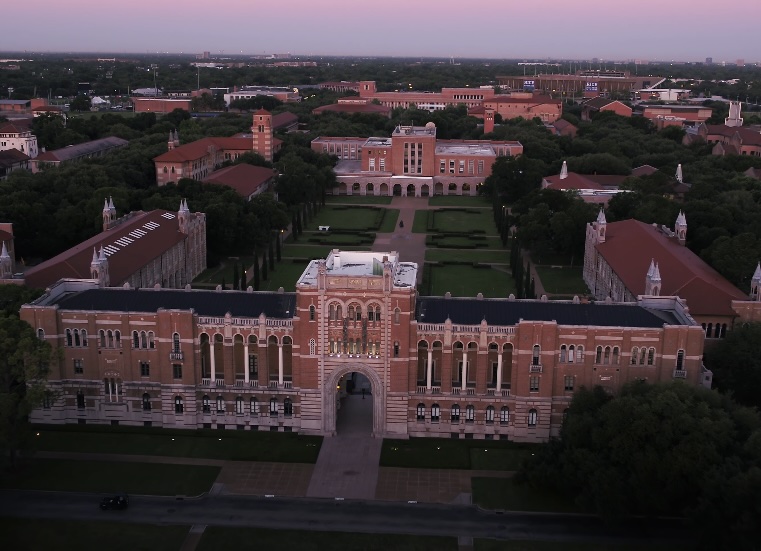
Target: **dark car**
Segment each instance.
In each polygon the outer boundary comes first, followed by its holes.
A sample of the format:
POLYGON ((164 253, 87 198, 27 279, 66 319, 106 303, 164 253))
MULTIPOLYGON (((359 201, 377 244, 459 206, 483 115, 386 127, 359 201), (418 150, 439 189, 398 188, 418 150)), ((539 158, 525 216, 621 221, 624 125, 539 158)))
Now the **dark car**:
POLYGON ((127 508, 129 504, 129 498, 127 494, 119 494, 114 496, 110 497, 103 498, 100 504, 100 508, 103 510, 123 510, 127 508))

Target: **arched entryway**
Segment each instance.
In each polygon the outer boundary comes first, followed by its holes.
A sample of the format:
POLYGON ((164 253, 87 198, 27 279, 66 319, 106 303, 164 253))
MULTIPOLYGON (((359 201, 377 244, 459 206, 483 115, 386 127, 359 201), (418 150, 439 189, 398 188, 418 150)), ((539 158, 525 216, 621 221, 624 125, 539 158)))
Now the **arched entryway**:
POLYGON ((388 184, 384 183, 383 182, 380 186, 380 195, 383 196, 388 196, 388 184))
POLYGON ((421 197, 427 197, 430 195, 429 190, 429 186, 426 184, 424 184, 421 188, 421 197))
POLYGON ((414 197, 415 195, 415 188, 414 184, 409 184, 407 187, 406 194, 407 196, 414 197))
POLYGON ((394 184, 393 189, 393 195, 396 196, 401 196, 402 192, 402 186, 399 184, 394 184))
POLYGON ((385 398, 380 378, 374 370, 361 364, 338 367, 327 379, 323 387, 323 433, 329 435, 334 435, 340 432, 364 433, 378 437, 383 437, 385 422, 385 398))

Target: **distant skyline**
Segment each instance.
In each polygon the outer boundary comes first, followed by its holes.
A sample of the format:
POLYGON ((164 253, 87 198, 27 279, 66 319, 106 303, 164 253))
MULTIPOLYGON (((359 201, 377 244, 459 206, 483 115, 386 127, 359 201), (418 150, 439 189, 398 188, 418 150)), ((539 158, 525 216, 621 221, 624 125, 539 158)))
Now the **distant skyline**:
POLYGON ((512 2, 489 0, 385 0, 381 2, 352 2, 348 0, 293 0, 283 4, 250 0, 162 2, 135 0, 123 5, 101 0, 69 0, 65 3, 43 0, 34 4, 12 3, 3 7, 5 25, 0 36, 0 51, 60 52, 193 53, 208 51, 214 55, 291 53, 295 55, 324 55, 442 57, 543 58, 625 60, 629 59, 699 61, 712 56, 714 63, 744 59, 746 63, 761 61, 761 41, 757 32, 761 18, 761 2, 726 0, 719 3, 707 0, 642 0, 627 4, 605 0, 588 0, 581 5, 553 0, 512 2))

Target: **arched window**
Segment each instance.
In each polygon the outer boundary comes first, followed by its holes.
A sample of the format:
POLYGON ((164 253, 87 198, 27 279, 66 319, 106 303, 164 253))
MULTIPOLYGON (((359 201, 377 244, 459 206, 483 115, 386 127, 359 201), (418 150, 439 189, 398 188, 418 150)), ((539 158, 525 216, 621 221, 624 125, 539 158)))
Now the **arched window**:
POLYGON ((109 348, 113 348, 114 346, 113 333, 110 329, 106 334, 106 346, 109 348))
POLYGON ((470 405, 466 406, 466 422, 469 423, 473 423, 475 418, 475 408, 473 405, 470 405))
POLYGON ((258 414, 258 402, 256 397, 251 397, 250 400, 250 415, 253 416, 257 416, 258 414))
POLYGON ((138 348, 140 347, 139 335, 137 331, 133 331, 132 336, 133 344, 133 348, 137 349, 138 348))
POLYGON ((581 364, 584 360, 584 348, 582 345, 578 345, 576 349, 576 361, 581 364))
POLYGON ((311 355, 315 355, 316 353, 316 340, 314 339, 310 339, 309 344, 309 354, 311 355))
POLYGON ((559 361, 562 363, 566 363, 567 359, 567 349, 566 345, 561 345, 560 350, 560 356, 559 361))
POLYGON ((528 426, 530 427, 534 427, 537 425, 538 417, 538 413, 536 409, 530 409, 528 413, 528 426))
POLYGON ((575 345, 570 345, 568 348, 568 363, 574 363, 575 357, 575 345))
POLYGON ((654 363, 655 349, 653 348, 649 348, 648 352, 647 361, 647 365, 653 365, 654 363))
POLYGON ((115 344, 116 348, 121 348, 121 334, 118 330, 114 332, 115 344))
POLYGON ((639 365, 644 365, 646 356, 647 350, 644 346, 640 350, 639 365))
POLYGON ((355 311, 355 319, 358 321, 360 321, 362 317, 362 307, 359 305, 357 305, 355 311))
POLYGON ((451 422, 454 423, 459 423, 460 419, 460 407, 458 404, 454 404, 451 409, 451 422))
POLYGON ((440 409, 439 404, 433 404, 431 407, 431 421, 434 422, 439 422, 440 416, 440 409))
POLYGON ((221 395, 216 398, 216 412, 219 413, 225 413, 225 406, 224 399, 221 395))
POLYGON ((175 332, 174 334, 173 332, 172 343, 172 349, 173 353, 179 353, 180 351, 180 338, 179 334, 175 332))
POLYGON ((509 423, 509 409, 505 406, 503 406, 500 411, 500 424, 505 425, 509 423))
POLYGON ((607 346, 604 349, 603 363, 607 365, 608 364, 610 363, 611 351, 611 347, 607 346))
POLYGON ((140 347, 144 349, 147 348, 147 335, 145 331, 140 332, 140 347))
POLYGON ((86 347, 88 346, 88 342, 87 337, 88 339, 87 330, 83 329, 81 333, 82 333, 82 346, 86 347))
POLYGON ((207 394, 202 397, 202 412, 205 413, 211 413, 210 398, 207 394))
POLYGON ((632 350, 631 355, 631 359, 630 361, 631 365, 636 365, 637 361, 638 352, 638 348, 634 347, 632 350))
POLYGON ((342 319, 342 308, 340 304, 336 306, 336 318, 338 319, 342 319))
POLYGON ((393 347, 394 345, 393 352, 393 356, 395 357, 399 357, 400 347, 400 343, 397 341, 395 341, 393 347))
POLYGON ((494 422, 494 416, 495 410, 493 406, 488 406, 486 409, 485 423, 488 424, 493 424, 494 422))
POLYGON ((598 364, 602 363, 602 346, 597 346, 596 350, 595 359, 595 363, 598 364))
POLYGON ((99 334, 100 347, 105 349, 106 345, 106 342, 105 331, 100 329, 99 334))
POLYGON ((182 397, 180 396, 176 396, 174 401, 175 409, 175 413, 178 414, 182 414, 184 411, 184 402, 182 397))
POLYGON ((314 305, 310 305, 309 310, 309 319, 310 321, 314 321, 315 319, 315 313, 316 315, 315 307, 314 305))
POLYGON ((74 346, 79 347, 81 346, 80 335, 80 333, 78 329, 73 330, 74 338, 74 346))
POLYGON ((240 415, 244 414, 244 402, 242 397, 240 396, 239 396, 235 398, 235 414, 240 415))
POLYGON ((273 397, 272 397, 270 401, 270 416, 275 417, 278 415, 278 403, 277 398, 273 397))
POLYGON ((40 327, 37 331, 37 335, 38 339, 43 340, 44 340, 45 336, 44 330, 41 328, 40 327))
POLYGON ((394 311, 394 324, 399 324, 400 322, 400 316, 401 312, 399 308, 396 308, 394 311))
POLYGON ((677 352, 676 363, 676 370, 680 371, 684 369, 684 354, 685 356, 684 350, 680 350, 677 352))
POLYGON ((331 321, 336 319, 336 309, 335 304, 330 304, 329 307, 329 320, 331 320, 331 321))
POLYGON ((148 346, 150 349, 154 349, 155 347, 154 334, 152 331, 148 333, 148 346))
POLYGON ((533 346, 532 357, 532 365, 540 365, 540 358, 541 350, 539 345, 535 345, 533 346))
POLYGON ((151 409, 151 405, 150 396, 147 392, 142 395, 142 410, 145 411, 150 411, 151 409))
POLYGON ((420 402, 417 406, 417 415, 416 417, 417 421, 425 421, 425 416, 426 408, 425 404, 421 403, 420 402))
POLYGON ((725 323, 721 325, 720 339, 721 338, 726 338, 726 336, 727 324, 725 323))
POLYGON ((612 361, 613 365, 618 365, 619 363, 619 347, 613 347, 612 357, 612 361))
POLYGON ((292 402, 290 398, 286 397, 284 400, 283 405, 283 410, 284 416, 289 417, 291 417, 293 413, 293 406, 292 402))
POLYGON ((348 316, 349 320, 353 321, 355 318, 355 309, 354 305, 350 305, 348 308, 348 316))

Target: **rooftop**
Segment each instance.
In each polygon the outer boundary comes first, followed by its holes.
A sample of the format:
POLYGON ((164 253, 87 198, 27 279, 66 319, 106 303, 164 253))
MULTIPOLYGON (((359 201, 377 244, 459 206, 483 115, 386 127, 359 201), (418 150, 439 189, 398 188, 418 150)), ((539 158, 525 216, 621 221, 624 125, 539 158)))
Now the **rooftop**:
POLYGON ((324 263, 327 275, 332 276, 375 277, 383 277, 384 262, 390 263, 393 276, 393 283, 395 287, 415 287, 418 265, 414 263, 399 262, 399 256, 397 252, 343 251, 334 248, 325 260, 312 260, 297 282, 297 285, 316 285, 320 265, 324 263))
POLYGON ((59 161, 61 162, 86 156, 91 154, 116 148, 126 146, 129 141, 113 136, 111 136, 78 144, 68 146, 63 148, 42 153, 33 160, 37 161, 52 162, 59 161))
POLYGON ((436 127, 433 122, 429 122, 424 127, 416 126, 411 126, 400 125, 395 128, 392 135, 395 136, 404 136, 408 135, 421 136, 436 136, 436 127))

